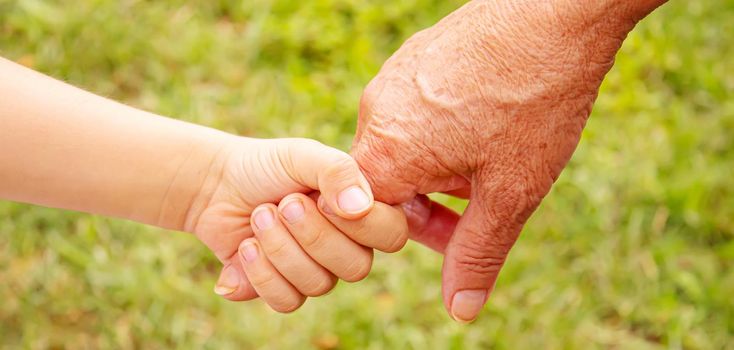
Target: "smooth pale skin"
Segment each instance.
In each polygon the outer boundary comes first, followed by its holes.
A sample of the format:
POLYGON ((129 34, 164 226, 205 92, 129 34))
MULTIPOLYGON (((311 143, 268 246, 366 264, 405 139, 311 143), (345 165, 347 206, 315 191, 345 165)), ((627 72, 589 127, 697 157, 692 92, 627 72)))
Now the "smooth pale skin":
POLYGON ((445 254, 443 269, 443 302, 455 320, 467 322, 477 317, 493 288, 499 272, 523 225, 547 193, 573 153, 597 95, 599 87, 625 37, 641 19, 666 1, 660 0, 502 0, 484 1, 476 0, 468 3, 433 26, 414 35, 391 57, 365 89, 361 102, 358 127, 352 152, 369 180, 377 200, 393 203, 408 202, 418 194, 444 191, 470 200, 462 217, 419 196, 407 207, 413 238, 445 254))
MULTIPOLYGON (((407 224, 402 210, 373 200, 369 185, 353 159, 345 153, 311 140, 301 139, 262 140, 239 137, 204 127, 152 114, 94 95, 0 58, 0 198, 52 207, 69 209, 128 219, 165 228, 193 233, 225 264, 215 291, 229 300, 249 300, 259 295, 277 311, 288 312, 300 306, 307 296, 322 295, 335 286, 337 276, 349 281, 360 280, 369 271, 372 260, 372 247, 386 251, 396 251, 407 241, 407 224), (257 254, 261 243, 254 238, 251 216, 260 204, 279 202, 289 194, 306 204, 306 212, 295 224, 283 225, 281 218, 270 217, 278 236, 261 238, 267 254, 257 254), (294 254, 277 254, 277 246, 294 254), (298 245, 305 236, 310 244, 298 245), (300 194, 320 190, 310 197, 300 194), (300 264, 291 263, 295 256, 300 264), (321 208, 314 210, 317 200, 321 208)), ((273 203, 261 207, 273 209, 273 203)))

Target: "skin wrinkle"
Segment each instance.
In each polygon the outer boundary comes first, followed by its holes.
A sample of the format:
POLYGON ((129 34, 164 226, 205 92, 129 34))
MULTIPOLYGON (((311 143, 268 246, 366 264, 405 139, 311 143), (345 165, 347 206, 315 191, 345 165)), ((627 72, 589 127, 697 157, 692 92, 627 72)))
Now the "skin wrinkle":
POLYGON ((270 245, 267 249, 264 245, 262 248, 265 253, 270 259, 275 260, 288 261, 288 252, 287 248, 291 245, 286 240, 280 240, 274 248, 270 245))
MULTIPOLYGON (((267 175, 265 178, 269 180, 265 183, 253 184, 252 190, 259 192, 266 188, 281 188, 285 186, 279 186, 278 182, 279 174, 278 170, 282 169, 283 163, 281 156, 285 156, 280 152, 278 147, 270 148, 268 152, 258 153, 256 158, 257 162, 257 168, 266 170, 267 175)), ((246 200, 254 196, 249 196, 243 195, 242 198, 246 198, 246 200)), ((259 203, 252 203, 253 207, 259 203)))
POLYGON ((305 286, 298 290, 308 297, 316 297, 321 296, 325 294, 332 289, 336 280, 323 279, 318 276, 310 276, 304 283, 305 286))
POLYGON ((368 228, 365 226, 365 222, 363 221, 358 221, 360 222, 356 222, 352 225, 350 229, 351 235, 353 237, 360 237, 360 238, 364 237, 370 232, 368 228))
MULTIPOLYGON (((457 173, 451 171, 452 166, 449 166, 447 161, 437 152, 432 147, 428 147, 427 143, 423 142, 413 142, 414 147, 423 149, 436 163, 433 168, 427 168, 432 165, 426 163, 423 157, 416 157, 415 164, 416 170, 421 171, 430 175, 443 177, 457 175, 457 173)), ((435 126, 435 119, 428 118, 424 120, 428 125, 428 130, 445 131, 444 128, 435 126)), ((443 123, 444 126, 451 129, 454 127, 452 123, 443 123)), ((449 132, 449 134, 458 135, 458 130, 454 129, 449 132)), ((420 141, 420 134, 418 134, 413 136, 420 141)), ((427 180, 422 176, 423 185, 427 183, 427 180)), ((424 188, 420 184, 417 188, 424 188)), ((421 95, 423 92, 420 88, 421 95)), ((427 103, 431 103, 430 99, 427 103)), ((420 172, 416 174, 421 174, 420 172)))
POLYGON ((305 235, 301 230, 301 234, 297 237, 299 237, 299 242, 306 250, 310 250, 314 251, 321 250, 326 242, 325 237, 327 235, 325 230, 321 229, 317 229, 312 231, 310 229, 305 235))
POLYGON ((361 138, 359 143, 356 143, 352 153, 355 159, 362 159, 362 162, 358 162, 360 167, 370 183, 377 200, 390 202, 396 200, 390 196, 396 192, 395 187, 401 188, 398 192, 404 192, 403 187, 407 187, 391 176, 395 173, 392 169, 382 169, 385 171, 376 171, 374 167, 378 164, 384 168, 388 167, 391 163, 386 159, 388 152, 382 149, 379 145, 385 145, 384 143, 374 144, 372 135, 361 138), (375 176, 379 176, 383 178, 390 177, 390 181, 388 181, 393 187, 392 191, 385 190, 383 183, 375 181, 375 176))
MULTIPOLYGON (((466 252, 465 257, 469 260, 474 260, 476 265, 482 265, 487 266, 496 265, 500 265, 504 262, 504 258, 514 245, 515 237, 497 237, 476 231, 472 232, 472 228, 466 228, 470 234, 469 236, 475 239, 464 242, 458 242, 456 247, 466 252), (485 249, 478 249, 481 247, 487 247, 490 246, 494 249, 489 250, 485 249), (479 262, 485 260, 490 260, 484 264, 479 262)), ((499 227, 499 226, 488 224, 489 227, 499 227)))
MULTIPOLYGON (((399 142, 404 142, 401 134, 396 130, 399 130, 393 127, 400 122, 397 121, 401 119, 405 120, 407 118, 390 118, 387 123, 377 123, 373 124, 379 131, 374 132, 379 139, 394 139, 399 142), (395 130, 394 132, 387 130, 395 130), (384 124, 384 127, 380 127, 384 124)), ((407 164, 411 164, 416 170, 415 174, 421 174, 427 171, 430 171, 430 174, 438 174, 439 172, 435 170, 431 171, 427 169, 420 165, 422 158, 420 157, 415 157, 406 161, 407 164)), ((407 145, 415 147, 421 143, 417 143, 413 145, 407 145)), ((431 120, 425 121, 430 124, 431 120)), ((420 181, 420 178, 417 179, 420 181)))
MULTIPOLYGON (((460 124, 465 120, 456 116, 462 114, 452 111, 459 108, 466 108, 474 104, 465 102, 467 101, 471 95, 464 95, 457 99, 446 94, 439 96, 435 96, 432 92, 440 89, 434 89, 428 86, 427 79, 421 79, 420 74, 417 80, 420 94, 428 104, 432 104, 444 109, 444 113, 452 115, 451 121, 453 122, 444 124, 449 128, 453 129, 446 134, 451 135, 458 135, 462 134, 459 130, 464 129, 471 133, 477 133, 476 127, 477 123, 469 123, 462 125, 460 129, 455 129, 456 128, 455 124, 460 124)), ((486 100, 486 97, 481 96, 480 100, 486 100)), ((432 123, 434 119, 426 119, 432 123)), ((468 114, 472 114, 472 111, 467 110, 468 114)), ((445 133, 447 131, 439 129, 441 131, 445 133)), ((480 95, 483 90, 480 89, 480 95)))
POLYGON ((203 221, 196 229, 196 236, 210 248, 221 262, 226 262, 235 257, 237 253, 236 244, 240 242, 243 238, 250 237, 254 235, 248 223, 250 218, 235 207, 222 207, 227 204, 222 204, 218 205, 213 205, 202 212, 202 216, 206 217, 208 213, 223 212, 230 212, 236 217, 241 217, 245 219, 234 221, 235 225, 231 225, 230 229, 222 231, 218 230, 214 231, 208 227, 212 226, 220 226, 221 222, 214 223, 203 221), (212 232, 216 233, 213 236, 212 232))
MULTIPOLYGON (((531 77, 541 82, 548 84, 548 86, 543 86, 539 91, 548 90, 553 90, 553 86, 560 85, 557 81, 565 75, 557 73, 563 71, 562 69, 549 67, 547 62, 556 62, 560 60, 554 58, 561 52, 571 50, 565 49, 570 45, 566 45, 560 40, 554 40, 555 44, 549 44, 547 40, 539 42, 530 36, 531 31, 510 31, 508 28, 509 33, 498 33, 495 37, 501 37, 501 35, 523 35, 512 40, 508 40, 508 42, 520 42, 531 43, 531 45, 521 45, 519 48, 515 47, 504 47, 503 50, 514 50, 516 58, 530 62, 537 62, 532 65, 533 69, 528 69, 528 71, 537 71, 549 77, 538 76, 531 77), (544 50, 538 49, 538 47, 551 48, 551 50, 544 50), (538 56, 537 52, 545 52, 544 56, 538 56), (556 48, 557 52, 552 49, 556 48)), ((554 34, 557 32, 553 25, 545 25, 541 26, 535 25, 537 28, 544 29, 545 32, 554 34)), ((535 94, 542 96, 546 94, 539 92, 535 94)), ((550 35, 551 38, 556 38, 556 35, 550 35)))
POLYGON ((348 282, 356 282, 361 280, 365 278, 369 273, 371 269, 372 261, 372 255, 370 254, 366 262, 360 262, 356 259, 352 259, 346 262, 342 262, 341 266, 347 266, 344 270, 346 275, 341 278, 348 282))
POLYGON ((398 235, 399 234, 394 235, 390 242, 389 243, 383 251, 386 252, 391 253, 399 251, 403 247, 404 247, 407 242, 408 233, 404 231, 402 233, 398 235))
MULTIPOLYGON (((464 252, 456 262, 461 266, 469 271, 484 275, 488 273, 498 272, 502 265, 504 264, 505 258, 515 241, 516 237, 494 237, 485 232, 475 231, 471 226, 465 228, 471 240, 457 242, 454 248, 464 252), (486 247, 494 247, 490 251, 486 247)), ((486 227, 499 227, 492 225, 486 225, 486 227)))
MULTIPOLYGON (((187 152, 186 156, 177 168, 166 189, 160 201, 156 223, 157 226, 163 226, 164 219, 167 215, 167 207, 174 207, 179 203, 169 203, 169 197, 171 193, 171 189, 176 181, 182 176, 182 168, 188 163, 194 152, 194 145, 191 145, 187 152)), ((191 208, 196 200, 195 196, 187 207, 182 218, 183 221, 180 226, 181 228, 185 225, 186 218, 191 210, 191 208)), ((215 154, 209 167, 210 169, 218 156, 215 154)), ((203 180, 201 186, 203 186, 209 176, 208 174, 203 180)))
MULTIPOLYGON (((375 135, 370 137, 368 145, 381 145, 385 143, 379 142, 370 142, 376 140, 391 140, 391 141, 399 144, 402 143, 400 134, 394 134, 385 127, 383 123, 379 122, 371 123, 369 128, 370 135, 375 135)), ((389 149, 380 149, 381 152, 378 154, 385 154, 384 158, 380 159, 380 163, 391 164, 390 160, 393 155, 389 149)), ((387 122, 391 124, 395 121, 391 117, 387 122)), ((391 175, 393 171, 398 169, 391 169, 391 175)))
MULTIPOLYGON (((352 159, 348 158, 342 158, 333 163, 323 170, 323 176, 333 183, 349 183, 353 176, 352 174, 356 173, 358 170, 355 163, 352 162, 352 159)), ((320 181, 322 183, 325 181, 321 178, 320 181)))
MULTIPOLYGON (((270 306, 275 310, 282 313, 289 313, 297 309, 303 303, 299 300, 294 300, 288 295, 284 295, 282 294, 277 296, 272 297, 269 301, 270 306)), ((276 282, 275 285, 264 289, 274 289, 278 288, 278 284, 276 282)), ((270 281, 265 285, 274 283, 274 281, 270 281)))
POLYGON ((513 223, 522 222, 522 213, 529 207, 534 207, 528 204, 527 189, 526 183, 532 183, 535 179, 529 176, 528 171, 519 171, 518 173, 501 175, 495 177, 496 181, 488 183, 490 186, 480 186, 480 193, 484 195, 481 203, 488 220, 493 219, 498 222, 513 223))
MULTIPOLYGON (((262 273, 252 273, 248 274, 248 278, 249 278, 253 285, 257 285, 263 287, 267 287, 267 286, 276 282, 276 276, 271 273, 263 273, 259 270, 253 270, 262 273)), ((281 300, 281 302, 277 302, 278 305, 286 304, 288 303, 281 300)))
MULTIPOLYGON (((239 193, 237 194, 241 201, 249 207, 253 207, 258 204, 253 201, 251 201, 247 195, 249 190, 256 191, 259 189, 262 184, 257 184, 252 181, 255 179, 248 177, 243 177, 242 179, 238 179, 243 183, 236 184, 231 182, 223 188, 232 188, 239 189, 239 193)), ((233 160, 239 170, 239 174, 248 174, 247 168, 254 169, 263 169, 267 171, 268 168, 264 166, 262 159, 259 154, 259 152, 254 156, 244 157, 243 155, 233 160)), ((267 178, 272 180, 272 174, 268 173, 267 178)))
MULTIPOLYGON (((278 163, 273 166, 277 166, 286 171, 288 175, 291 179, 295 179, 299 183, 306 183, 302 177, 300 172, 295 171, 296 167, 292 157, 298 151, 294 149, 295 145, 294 143, 289 143, 283 148, 276 148, 273 150, 279 154, 274 157, 269 157, 278 161, 278 163)), ((307 140, 309 141, 304 142, 311 142, 311 140, 307 140)), ((299 146, 303 148, 303 145, 299 146)))
MULTIPOLYGON (((192 201, 185 213, 184 220, 182 227, 187 232, 195 232, 195 228, 198 226, 198 222, 202 214, 196 215, 192 214, 201 210, 198 208, 205 208, 209 206, 214 195, 205 196, 204 199, 197 195, 192 201)), ((217 176, 214 187, 218 188, 224 175, 224 169, 220 169, 214 172, 217 176)), ((226 159, 228 157, 223 153, 230 153, 223 151, 228 148, 225 146, 220 150, 210 166, 219 164, 216 157, 220 156, 226 159)), ((202 183, 199 193, 209 193, 203 190, 206 187, 208 183, 209 176, 207 176, 202 183)))

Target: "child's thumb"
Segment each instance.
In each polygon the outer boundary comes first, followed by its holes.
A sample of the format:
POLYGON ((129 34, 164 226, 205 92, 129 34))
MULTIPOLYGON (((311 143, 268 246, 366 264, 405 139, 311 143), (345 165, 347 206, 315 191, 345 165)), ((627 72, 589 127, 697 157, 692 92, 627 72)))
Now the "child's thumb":
POLYGON ((289 159, 290 167, 289 171, 294 179, 298 179, 304 185, 314 189, 318 189, 322 194, 328 207, 321 209, 330 211, 345 219, 358 219, 367 214, 374 205, 374 198, 369 183, 361 171, 357 163, 351 156, 344 152, 324 145, 312 140, 296 139, 287 148, 287 154, 281 154, 281 159, 289 159))

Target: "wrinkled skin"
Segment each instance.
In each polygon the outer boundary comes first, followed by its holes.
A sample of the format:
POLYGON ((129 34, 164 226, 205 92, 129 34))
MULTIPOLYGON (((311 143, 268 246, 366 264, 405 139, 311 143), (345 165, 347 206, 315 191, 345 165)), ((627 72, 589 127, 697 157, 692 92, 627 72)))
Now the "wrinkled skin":
POLYGON ((604 77, 613 64, 615 55, 627 34, 641 18, 660 5, 663 1, 570 1, 501 0, 470 2, 435 25, 414 35, 391 57, 365 89, 361 102, 358 128, 352 152, 371 183, 376 199, 390 203, 409 202, 417 193, 446 192, 471 200, 462 217, 421 197, 406 205, 411 221, 413 238, 446 254, 443 269, 443 296, 446 307, 458 321, 469 321, 476 317, 492 289, 507 255, 527 219, 546 195, 573 153, 604 77), (470 291, 456 297, 457 291, 470 291))

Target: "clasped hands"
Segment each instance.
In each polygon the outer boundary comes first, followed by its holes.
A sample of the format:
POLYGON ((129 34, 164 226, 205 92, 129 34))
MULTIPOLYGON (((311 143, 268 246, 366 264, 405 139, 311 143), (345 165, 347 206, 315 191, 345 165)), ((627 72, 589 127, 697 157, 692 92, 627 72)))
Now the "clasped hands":
MULTIPOLYGON (((393 252, 402 246, 409 230, 411 238, 445 254, 443 269, 443 298, 445 307, 456 321, 471 321, 478 315, 492 290, 501 269, 524 224, 551 187, 575 149, 601 83, 629 30, 665 0, 576 2, 563 0, 544 2, 529 0, 474 1, 470 2, 431 27, 414 35, 389 59, 364 91, 352 153, 363 174, 345 154, 290 169, 293 190, 320 190, 322 195, 289 195, 277 206, 270 204, 249 211, 251 225, 224 220, 233 240, 226 247, 204 238, 226 265, 218 290, 234 301, 254 297, 256 291, 277 310, 288 311, 299 306, 305 295, 318 295, 333 287, 335 276, 351 281, 362 278, 369 269, 372 248, 393 252), (470 200, 462 217, 420 195, 434 192, 443 192, 470 200), (303 264, 277 261, 291 250, 303 264), (258 239, 244 239, 238 259, 234 259, 236 242, 252 234, 258 239), (312 166, 320 170, 307 176, 294 172, 312 166), (303 220, 299 225, 288 220, 295 212, 303 220), (293 209, 293 203, 303 203, 303 209, 293 209), (402 209, 382 203, 402 204, 402 209), (367 198, 356 195, 359 187, 367 198), (283 293, 268 294, 279 287, 283 293), (338 192, 349 188, 349 195, 338 192)), ((291 157, 277 164, 293 165, 307 157, 291 157)), ((193 230, 204 237, 204 231, 193 230)))

